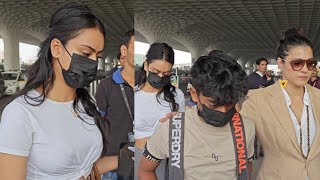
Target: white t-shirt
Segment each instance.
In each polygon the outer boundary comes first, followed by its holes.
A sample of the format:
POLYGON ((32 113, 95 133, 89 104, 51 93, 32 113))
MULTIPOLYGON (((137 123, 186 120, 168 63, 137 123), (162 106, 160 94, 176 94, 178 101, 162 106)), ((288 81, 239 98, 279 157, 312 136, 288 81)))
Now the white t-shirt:
POLYGON ((308 143, 307 130, 308 132, 307 125, 307 110, 306 106, 310 107, 309 108, 310 138, 310 146, 311 146, 313 142, 316 135, 316 122, 314 117, 313 110, 311 106, 311 102, 309 94, 307 88, 303 88, 305 89, 303 100, 304 105, 301 120, 301 125, 299 124, 296 116, 291 108, 290 109, 291 103, 291 99, 290 97, 284 88, 282 88, 282 91, 284 95, 287 105, 288 110, 294 127, 295 129, 297 141, 299 145, 301 144, 300 139, 300 132, 302 129, 302 150, 304 155, 307 156, 308 150, 308 143))
MULTIPOLYGON (((184 148, 184 180, 237 180, 236 173, 236 162, 235 149, 230 125, 228 124, 222 127, 215 127, 204 122, 199 118, 197 105, 187 109, 185 113, 184 148)), ((151 155, 156 158, 162 160, 170 157, 169 148, 169 120, 159 126, 151 138, 147 141, 146 148, 151 155)), ((253 121, 243 118, 244 131, 246 140, 247 152, 247 158, 251 158, 254 153, 254 147, 255 127, 253 121)))
MULTIPOLYGON (((59 179, 64 180, 79 180, 82 176, 87 177, 90 173, 94 162, 100 157, 103 146, 101 133, 96 125, 89 125, 85 123, 80 119, 74 116, 72 112, 72 106, 73 102, 60 103, 47 99, 39 106, 33 106, 27 103, 22 95, 8 105, 4 110, 0 126, 0 152, 3 153, 28 157, 27 166, 27 180, 55 180, 59 179)), ((84 120, 90 124, 94 124, 93 118, 85 114, 81 114, 84 120)), ((32 90, 29 95, 35 97, 39 95, 38 91, 32 90)), ((35 103, 31 100, 27 99, 31 103, 35 103)))
MULTIPOLYGON (((165 117, 165 115, 171 112, 170 103, 164 100, 164 94, 162 93, 159 98, 159 103, 156 97, 157 93, 149 93, 142 90, 139 90, 134 93, 135 99, 135 135, 135 139, 139 139, 151 136, 154 132, 159 123, 160 119, 165 117)), ((185 101, 183 92, 179 89, 176 88, 175 102, 179 105, 178 112, 185 112, 185 101)))

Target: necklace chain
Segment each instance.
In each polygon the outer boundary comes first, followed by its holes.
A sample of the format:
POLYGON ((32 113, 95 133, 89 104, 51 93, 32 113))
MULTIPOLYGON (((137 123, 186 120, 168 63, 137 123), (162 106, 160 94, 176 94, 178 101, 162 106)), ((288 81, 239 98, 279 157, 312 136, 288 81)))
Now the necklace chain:
POLYGON ((72 113, 74 117, 78 117, 79 113, 78 115, 78 111, 77 113, 74 109, 70 109, 64 104, 63 104, 66 109, 67 109, 72 113))
POLYGON ((302 155, 305 158, 303 159, 307 159, 308 156, 310 151, 310 129, 309 125, 310 127, 309 112, 309 108, 310 107, 306 106, 307 114, 307 144, 308 148, 307 155, 305 156, 302 149, 303 149, 302 146, 302 127, 300 127, 300 148, 302 155))

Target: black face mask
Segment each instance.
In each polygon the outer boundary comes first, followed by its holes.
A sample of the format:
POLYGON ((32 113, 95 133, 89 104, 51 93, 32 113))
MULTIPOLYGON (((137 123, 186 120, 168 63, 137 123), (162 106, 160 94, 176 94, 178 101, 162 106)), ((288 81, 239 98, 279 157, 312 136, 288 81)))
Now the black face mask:
POLYGON ((71 58, 71 61, 70 66, 68 70, 64 70, 61 65, 59 60, 58 60, 60 65, 65 82, 71 87, 76 88, 82 88, 88 86, 91 82, 95 80, 97 72, 98 62, 90 59, 86 57, 79 55, 75 53, 71 56, 68 51, 67 51, 71 58))
POLYGON ((226 125, 232 118, 236 111, 234 107, 231 108, 231 109, 224 113, 219 111, 213 110, 207 107, 206 105, 202 104, 201 103, 202 109, 202 111, 198 110, 198 114, 206 123, 216 127, 222 127, 226 125))
POLYGON ((153 87, 159 89, 163 88, 166 85, 170 83, 170 76, 167 76, 161 77, 154 73, 149 71, 149 73, 147 79, 148 83, 153 87))

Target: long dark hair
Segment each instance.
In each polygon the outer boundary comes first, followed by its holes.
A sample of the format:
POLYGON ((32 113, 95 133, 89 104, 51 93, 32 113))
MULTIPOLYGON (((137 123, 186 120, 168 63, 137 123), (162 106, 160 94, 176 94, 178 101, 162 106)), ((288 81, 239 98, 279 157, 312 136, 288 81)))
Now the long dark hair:
MULTIPOLYGON (((172 47, 165 43, 155 43, 150 46, 150 47, 147 53, 146 58, 146 62, 149 64, 153 62, 155 60, 163 60, 168 62, 173 65, 174 63, 174 52, 172 47)), ((176 91, 174 86, 170 83, 161 88, 163 89, 157 93, 157 100, 160 104, 159 100, 161 93, 164 93, 164 100, 170 103, 171 111, 176 111, 179 109, 179 105, 176 103, 174 98, 176 94, 176 91)), ((139 87, 143 86, 147 79, 146 72, 144 69, 144 65, 136 72, 135 77, 135 85, 139 87)))
POLYGON ((302 28, 296 27, 298 28, 291 28, 285 31, 284 35, 284 39, 280 40, 280 44, 277 51, 277 58, 285 59, 285 58, 288 54, 289 48, 290 48, 298 46, 307 46, 311 48, 313 53, 313 46, 311 42, 305 37, 302 35, 303 31, 302 28))
MULTIPOLYGON (((88 7, 77 3, 67 3, 55 11, 50 20, 49 25, 49 30, 47 38, 41 43, 37 61, 27 71, 28 79, 25 87, 15 96, 17 97, 23 95, 27 103, 34 106, 41 105, 53 87, 53 83, 55 79, 55 75, 53 67, 53 60, 50 47, 51 41, 55 38, 59 39, 64 46, 69 41, 78 35, 80 30, 88 28, 98 28, 103 34, 105 37, 105 30, 102 23, 91 11, 88 7), (42 87, 43 90, 38 97, 28 95, 29 91, 38 87, 42 87)), ((101 155, 106 155, 106 150, 107 140, 104 131, 106 125, 102 121, 100 114, 97 110, 94 100, 85 88, 76 88, 76 97, 73 103, 73 108, 79 112, 83 112, 94 118, 95 122, 102 135, 103 141, 103 150, 101 155), (83 105, 84 111, 78 107, 79 101, 83 105)), ((88 124, 83 118, 79 117, 84 122, 88 124)))

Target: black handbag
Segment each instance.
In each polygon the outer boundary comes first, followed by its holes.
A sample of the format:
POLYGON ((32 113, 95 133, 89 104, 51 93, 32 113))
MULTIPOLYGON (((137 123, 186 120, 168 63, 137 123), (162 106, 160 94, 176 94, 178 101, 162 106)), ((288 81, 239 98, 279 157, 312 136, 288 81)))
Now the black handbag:
POLYGON ((134 180, 134 162, 133 158, 134 156, 134 152, 128 149, 128 147, 134 147, 134 142, 122 142, 120 145, 120 151, 118 161, 118 168, 117 170, 118 180, 134 180))

